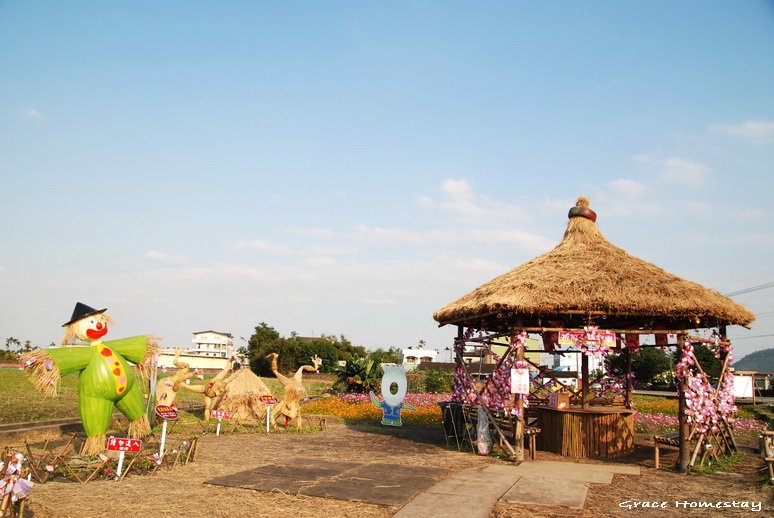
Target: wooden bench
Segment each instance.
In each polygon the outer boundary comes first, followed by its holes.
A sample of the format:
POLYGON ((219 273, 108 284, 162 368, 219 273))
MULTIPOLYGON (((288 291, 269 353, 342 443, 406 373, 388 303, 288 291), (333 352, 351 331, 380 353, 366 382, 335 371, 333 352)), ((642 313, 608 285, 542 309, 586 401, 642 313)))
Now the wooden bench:
MULTIPOLYGON (((700 452, 702 453, 700 461, 701 466, 707 457, 714 458, 721 452, 716 450, 716 445, 707 437, 703 434, 698 434, 698 437, 689 437, 690 449, 693 453, 687 468, 692 468, 700 452)), ((654 442, 655 469, 660 468, 660 457, 659 446, 662 445, 679 449, 679 431, 667 434, 653 436, 654 442)))
POLYGON ((666 446, 675 448, 679 448, 679 431, 662 435, 653 435, 654 445, 655 468, 658 469, 660 465, 660 446, 666 446))

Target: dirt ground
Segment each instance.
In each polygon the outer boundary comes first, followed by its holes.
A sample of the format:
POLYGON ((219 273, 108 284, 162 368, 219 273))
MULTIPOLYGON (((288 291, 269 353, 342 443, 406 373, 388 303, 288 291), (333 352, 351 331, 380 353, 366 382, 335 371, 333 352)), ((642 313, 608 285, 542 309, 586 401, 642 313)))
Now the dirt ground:
MULTIPOLYGON (((120 482, 101 480, 82 485, 58 479, 34 487, 28 501, 28 515, 37 518, 125 516, 172 517, 191 515, 214 517, 262 516, 325 517, 389 517, 399 509, 366 503, 223 487, 204 484, 207 480, 297 456, 365 462, 391 463, 407 466, 427 466, 443 468, 450 473, 467 469, 481 469, 491 463, 505 463, 493 457, 482 457, 448 448, 441 429, 406 426, 400 429, 387 429, 377 426, 349 426, 330 422, 327 431, 301 434, 294 433, 211 435, 202 436, 195 462, 169 470, 161 469, 151 476, 128 477, 120 482)), ((668 467, 676 460, 676 452, 663 455, 661 469, 653 470, 653 449, 642 436, 634 454, 615 461, 641 466, 641 476, 616 475, 612 485, 592 484, 583 511, 551 506, 524 506, 500 502, 492 509, 491 518, 515 517, 674 516, 688 514, 692 516, 722 516, 745 515, 751 511, 740 509, 703 510, 675 508, 675 501, 702 502, 761 502, 761 515, 771 514, 774 509, 774 487, 761 485, 763 463, 747 445, 745 461, 732 473, 706 475, 673 473, 668 467), (626 509, 620 505, 632 501, 666 503, 666 509, 626 509)), ((566 461, 570 470, 572 461, 546 452, 538 452, 539 459, 566 461)))

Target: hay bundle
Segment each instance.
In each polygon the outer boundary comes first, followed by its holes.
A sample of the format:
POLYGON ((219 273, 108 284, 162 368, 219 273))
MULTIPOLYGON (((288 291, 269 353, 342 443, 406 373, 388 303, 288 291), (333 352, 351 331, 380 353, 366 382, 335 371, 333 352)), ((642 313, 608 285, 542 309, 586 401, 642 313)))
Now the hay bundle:
POLYGON ((232 419, 243 420, 259 420, 264 418, 267 407, 257 399, 262 395, 271 395, 270 391, 261 379, 248 369, 239 369, 225 381, 225 389, 214 405, 215 409, 226 411, 231 414, 232 419))

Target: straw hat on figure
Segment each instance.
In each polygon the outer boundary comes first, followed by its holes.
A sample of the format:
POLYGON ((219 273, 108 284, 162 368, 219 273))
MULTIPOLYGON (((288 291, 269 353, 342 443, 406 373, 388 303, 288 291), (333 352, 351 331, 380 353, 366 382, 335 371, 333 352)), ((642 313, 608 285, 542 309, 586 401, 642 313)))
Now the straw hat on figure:
POLYGON ((82 455, 96 455, 105 449, 106 439, 105 435, 110 424, 114 406, 126 416, 130 422, 128 434, 131 438, 145 437, 151 430, 145 411, 145 402, 142 387, 136 378, 132 364, 136 364, 142 370, 149 367, 157 350, 156 344, 147 335, 102 342, 102 338, 106 335, 113 320, 102 309, 98 310, 78 302, 69 321, 62 325, 66 330, 61 347, 35 351, 22 355, 22 362, 37 389, 47 395, 56 395, 61 376, 79 371, 78 386, 79 412, 87 439, 81 451, 82 455), (88 346, 68 346, 76 340, 86 342, 88 346))

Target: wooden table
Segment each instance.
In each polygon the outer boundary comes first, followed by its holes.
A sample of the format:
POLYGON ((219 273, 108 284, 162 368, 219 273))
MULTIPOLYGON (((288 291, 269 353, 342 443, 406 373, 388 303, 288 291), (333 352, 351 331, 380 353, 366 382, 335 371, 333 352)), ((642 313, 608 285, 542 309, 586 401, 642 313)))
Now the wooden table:
POLYGON ((634 410, 616 407, 591 407, 584 409, 577 407, 562 409, 547 407, 537 407, 537 413, 540 427, 542 431, 538 439, 538 448, 565 456, 586 458, 613 457, 634 451, 634 410))

